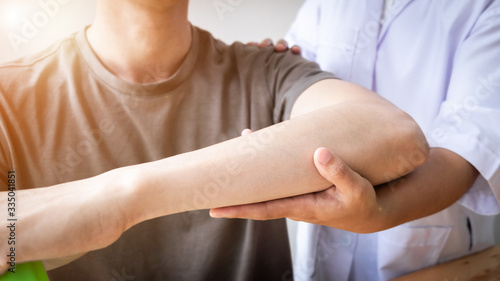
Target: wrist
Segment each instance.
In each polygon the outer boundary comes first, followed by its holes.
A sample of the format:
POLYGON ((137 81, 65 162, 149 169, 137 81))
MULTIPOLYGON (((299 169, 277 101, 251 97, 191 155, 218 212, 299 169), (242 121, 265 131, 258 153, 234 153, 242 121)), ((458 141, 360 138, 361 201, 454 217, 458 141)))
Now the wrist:
POLYGON ((117 194, 114 199, 117 210, 119 210, 126 229, 144 221, 155 218, 179 212, 179 202, 172 200, 176 198, 166 183, 170 181, 170 174, 172 173, 169 169, 165 159, 159 161, 138 165, 125 167, 113 170, 107 173, 107 182, 111 184, 110 193, 117 194))
POLYGON ((371 233, 382 231, 390 228, 393 227, 393 226, 390 221, 391 218, 389 208, 387 205, 382 203, 383 200, 378 200, 378 206, 374 213, 372 218, 371 221, 372 222, 370 232, 373 232, 371 233))
POLYGON ((391 201, 391 196, 388 196, 394 186, 391 186, 391 183, 389 183, 384 185, 376 187, 377 205, 377 209, 374 213, 372 220, 372 232, 377 232, 385 230, 396 226, 400 224, 398 221, 400 213, 397 209, 393 201, 391 201))
POLYGON ((115 169, 100 175, 95 178, 100 186, 101 197, 106 198, 105 204, 108 206, 106 212, 110 213, 104 216, 112 219, 111 224, 116 226, 123 232, 141 221, 140 202, 139 194, 140 186, 133 168, 129 167, 125 167, 123 168, 115 169))

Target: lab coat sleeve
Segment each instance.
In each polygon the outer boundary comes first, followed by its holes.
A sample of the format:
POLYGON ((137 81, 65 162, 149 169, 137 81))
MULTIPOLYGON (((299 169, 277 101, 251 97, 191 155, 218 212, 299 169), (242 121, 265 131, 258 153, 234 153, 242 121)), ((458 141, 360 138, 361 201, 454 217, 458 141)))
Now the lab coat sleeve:
POLYGON ((311 61, 316 61, 316 51, 318 44, 318 29, 321 9, 320 8, 320 0, 306 0, 297 15, 285 38, 290 46, 297 45, 301 47, 303 57, 311 61))
POLYGON ((499 213, 500 191, 500 2, 498 1, 490 5, 481 15, 468 35, 459 46, 455 54, 446 100, 442 103, 439 114, 434 121, 428 137, 431 146, 445 148, 455 152, 467 160, 480 172, 480 176, 469 190, 459 201, 464 206, 480 214, 491 215, 499 213))

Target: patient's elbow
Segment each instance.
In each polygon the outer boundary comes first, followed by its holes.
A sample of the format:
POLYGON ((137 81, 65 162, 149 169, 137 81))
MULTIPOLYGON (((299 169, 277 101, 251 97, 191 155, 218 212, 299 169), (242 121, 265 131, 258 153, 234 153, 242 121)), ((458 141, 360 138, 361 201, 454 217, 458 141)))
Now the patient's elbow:
POLYGON ((429 145, 422 130, 414 120, 407 114, 403 112, 404 124, 400 129, 398 140, 401 145, 401 151, 403 152, 400 157, 397 157, 398 161, 398 173, 401 175, 406 175, 421 165, 428 159, 430 150, 429 145))

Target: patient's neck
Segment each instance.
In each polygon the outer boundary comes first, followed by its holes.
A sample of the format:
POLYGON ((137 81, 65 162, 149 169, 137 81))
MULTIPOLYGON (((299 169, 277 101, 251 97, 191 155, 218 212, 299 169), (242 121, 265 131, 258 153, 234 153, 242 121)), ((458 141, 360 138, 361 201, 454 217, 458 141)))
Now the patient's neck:
POLYGON ((179 1, 161 9, 147 6, 139 2, 118 0, 103 0, 98 2, 97 12, 95 21, 87 31, 87 37, 94 51, 105 66, 114 74, 124 80, 136 83, 149 83, 167 79, 178 69, 189 50, 192 41, 191 26, 187 17, 188 1, 179 1), (151 81, 150 73, 153 69, 155 74, 155 81, 151 81))

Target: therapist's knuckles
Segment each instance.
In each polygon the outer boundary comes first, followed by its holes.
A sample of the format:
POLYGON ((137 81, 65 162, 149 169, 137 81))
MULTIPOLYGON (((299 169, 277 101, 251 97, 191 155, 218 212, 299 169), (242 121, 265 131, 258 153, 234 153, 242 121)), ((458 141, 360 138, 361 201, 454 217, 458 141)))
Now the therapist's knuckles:
POLYGON ((287 41, 286 41, 282 39, 280 39, 276 44, 275 49, 276 51, 281 52, 287 51, 289 48, 288 49, 288 45, 287 41))
POLYGON ((377 211, 376 196, 369 190, 367 185, 367 188, 359 187, 350 187, 353 188, 359 188, 361 190, 345 194, 334 188, 328 189, 323 193, 324 197, 318 200, 317 208, 310 214, 314 214, 314 217, 304 218, 300 220, 351 231, 358 232, 370 232, 369 222, 373 220, 373 216, 377 211))
POLYGON ((287 41, 283 39, 281 39, 274 45, 273 41, 272 40, 268 38, 259 43, 254 41, 252 41, 245 44, 251 46, 256 46, 261 48, 265 47, 274 46, 275 51, 281 53, 281 52, 285 52, 289 50, 291 50, 292 53, 296 55, 300 55, 301 54, 301 50, 300 46, 296 45, 291 46, 290 48, 289 45, 287 41))
POLYGON ((296 197, 289 198, 273 201, 268 203, 266 210, 267 219, 289 218, 295 220, 300 220, 300 218, 304 218, 306 216, 312 216, 310 209, 304 199, 303 196, 298 196, 296 197))
POLYGON ((318 202, 314 194, 306 195, 296 198, 297 204, 290 206, 290 210, 287 217, 293 220, 299 221, 303 221, 313 223, 317 223, 321 221, 322 214, 321 207, 316 203, 318 202))
POLYGON ((276 219, 282 217, 283 217, 283 210, 280 206, 276 206, 272 200, 271 202, 267 202, 263 203, 263 208, 261 208, 259 213, 258 214, 258 218, 261 220, 269 220, 276 219))

